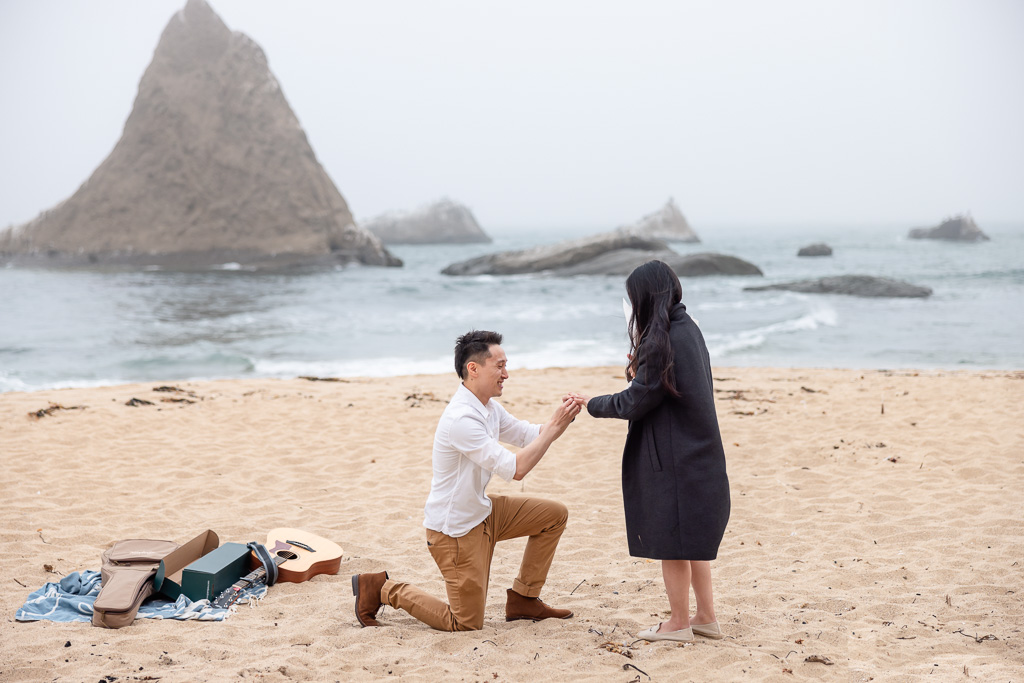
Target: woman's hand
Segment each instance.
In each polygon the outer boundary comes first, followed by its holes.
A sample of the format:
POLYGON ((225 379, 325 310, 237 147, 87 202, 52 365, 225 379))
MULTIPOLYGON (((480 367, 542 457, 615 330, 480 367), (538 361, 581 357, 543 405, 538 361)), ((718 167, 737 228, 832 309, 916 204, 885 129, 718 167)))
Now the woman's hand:
POLYGON ((575 392, 569 392, 562 400, 573 399, 578 405, 582 407, 586 407, 591 397, 586 395, 575 392))

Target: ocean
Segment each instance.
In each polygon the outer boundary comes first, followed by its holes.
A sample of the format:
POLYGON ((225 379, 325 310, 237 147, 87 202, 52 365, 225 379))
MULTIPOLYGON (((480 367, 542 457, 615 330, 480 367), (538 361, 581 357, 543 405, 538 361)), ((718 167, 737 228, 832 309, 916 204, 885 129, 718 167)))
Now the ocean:
MULTIPOLYGON (((583 236, 597 231, 549 230, 497 233, 493 244, 396 246, 390 249, 406 262, 403 268, 350 267, 325 270, 270 273, 249 272, 231 263, 206 272, 61 270, 0 268, 0 392, 154 381, 225 378, 385 376, 451 372, 454 338, 471 329, 492 329, 504 333, 511 374, 518 368, 624 365, 627 343, 621 300, 625 294, 622 277, 584 276, 560 278, 543 275, 452 277, 439 274, 443 266, 478 255, 583 236)), ((702 244, 673 244, 680 253, 712 251, 734 255, 757 264, 766 276, 683 278, 684 302, 704 333, 714 366, 957 369, 1023 369, 1024 359, 1024 225, 982 226, 993 241, 971 244, 906 239, 907 226, 860 228, 740 228, 698 230, 702 244), (903 279, 935 290, 928 299, 868 299, 835 295, 743 291, 744 286, 835 274, 865 274, 903 279), (833 257, 797 258, 798 248, 821 240, 834 247, 833 257)))

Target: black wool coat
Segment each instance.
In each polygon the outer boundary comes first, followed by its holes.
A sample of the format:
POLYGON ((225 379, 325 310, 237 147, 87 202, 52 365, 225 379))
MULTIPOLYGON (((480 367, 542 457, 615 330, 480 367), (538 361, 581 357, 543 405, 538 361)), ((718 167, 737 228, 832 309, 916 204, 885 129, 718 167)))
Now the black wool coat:
POLYGON ((622 461, 622 482, 629 552, 632 556, 656 559, 715 560, 730 514, 730 496, 724 451, 715 409, 710 362, 703 336, 682 303, 671 310, 669 335, 674 356, 674 378, 680 397, 671 396, 660 384, 660 368, 652 368, 645 357, 644 344, 640 344, 636 377, 623 392, 590 398, 587 411, 594 417, 611 417, 630 420, 622 461))

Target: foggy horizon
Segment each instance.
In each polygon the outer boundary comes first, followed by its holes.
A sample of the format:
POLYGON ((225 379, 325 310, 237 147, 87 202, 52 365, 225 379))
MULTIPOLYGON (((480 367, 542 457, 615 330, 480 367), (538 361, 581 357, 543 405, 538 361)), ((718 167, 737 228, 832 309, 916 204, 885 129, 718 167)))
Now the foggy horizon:
MULTIPOLYGON (((673 198, 697 233, 740 227, 819 226, 824 230, 858 226, 929 227, 954 214, 971 213, 982 229, 1024 222, 1024 5, 1010 1, 876 2, 853 5, 811 2, 639 3, 620 13, 609 3, 524 3, 501 9, 454 1, 437 5, 320 3, 287 8, 267 1, 209 0, 210 6, 230 28, 258 42, 321 163, 359 222, 388 211, 406 211, 446 196, 468 206, 489 234, 562 227, 569 231, 609 229, 633 222, 673 198)), ((0 71, 7 105, 0 113, 0 230, 24 223, 71 196, 109 154, 118 140, 163 28, 186 0, 102 0, 83 5, 46 0, 0 7, 0 71)))

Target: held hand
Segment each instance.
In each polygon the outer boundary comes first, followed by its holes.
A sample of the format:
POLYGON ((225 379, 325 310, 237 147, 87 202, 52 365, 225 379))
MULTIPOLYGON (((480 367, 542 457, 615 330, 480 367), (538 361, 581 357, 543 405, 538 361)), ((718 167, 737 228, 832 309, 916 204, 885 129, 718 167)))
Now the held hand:
MULTIPOLYGON (((587 407, 589 401, 591 397, 577 392, 570 392, 567 396, 575 400, 580 407, 587 407)), ((566 396, 562 398, 565 400, 566 396)))
POLYGON ((563 397, 563 403, 556 411, 556 413, 564 413, 568 420, 566 424, 573 421, 580 412, 582 408, 582 402, 576 398, 571 396, 563 397))
POLYGON ((518 481, 524 478, 540 460, 553 442, 558 439, 579 412, 581 408, 580 403, 570 396, 566 395, 549 420, 540 427, 540 434, 542 438, 535 439, 516 454, 516 472, 513 478, 518 481))

